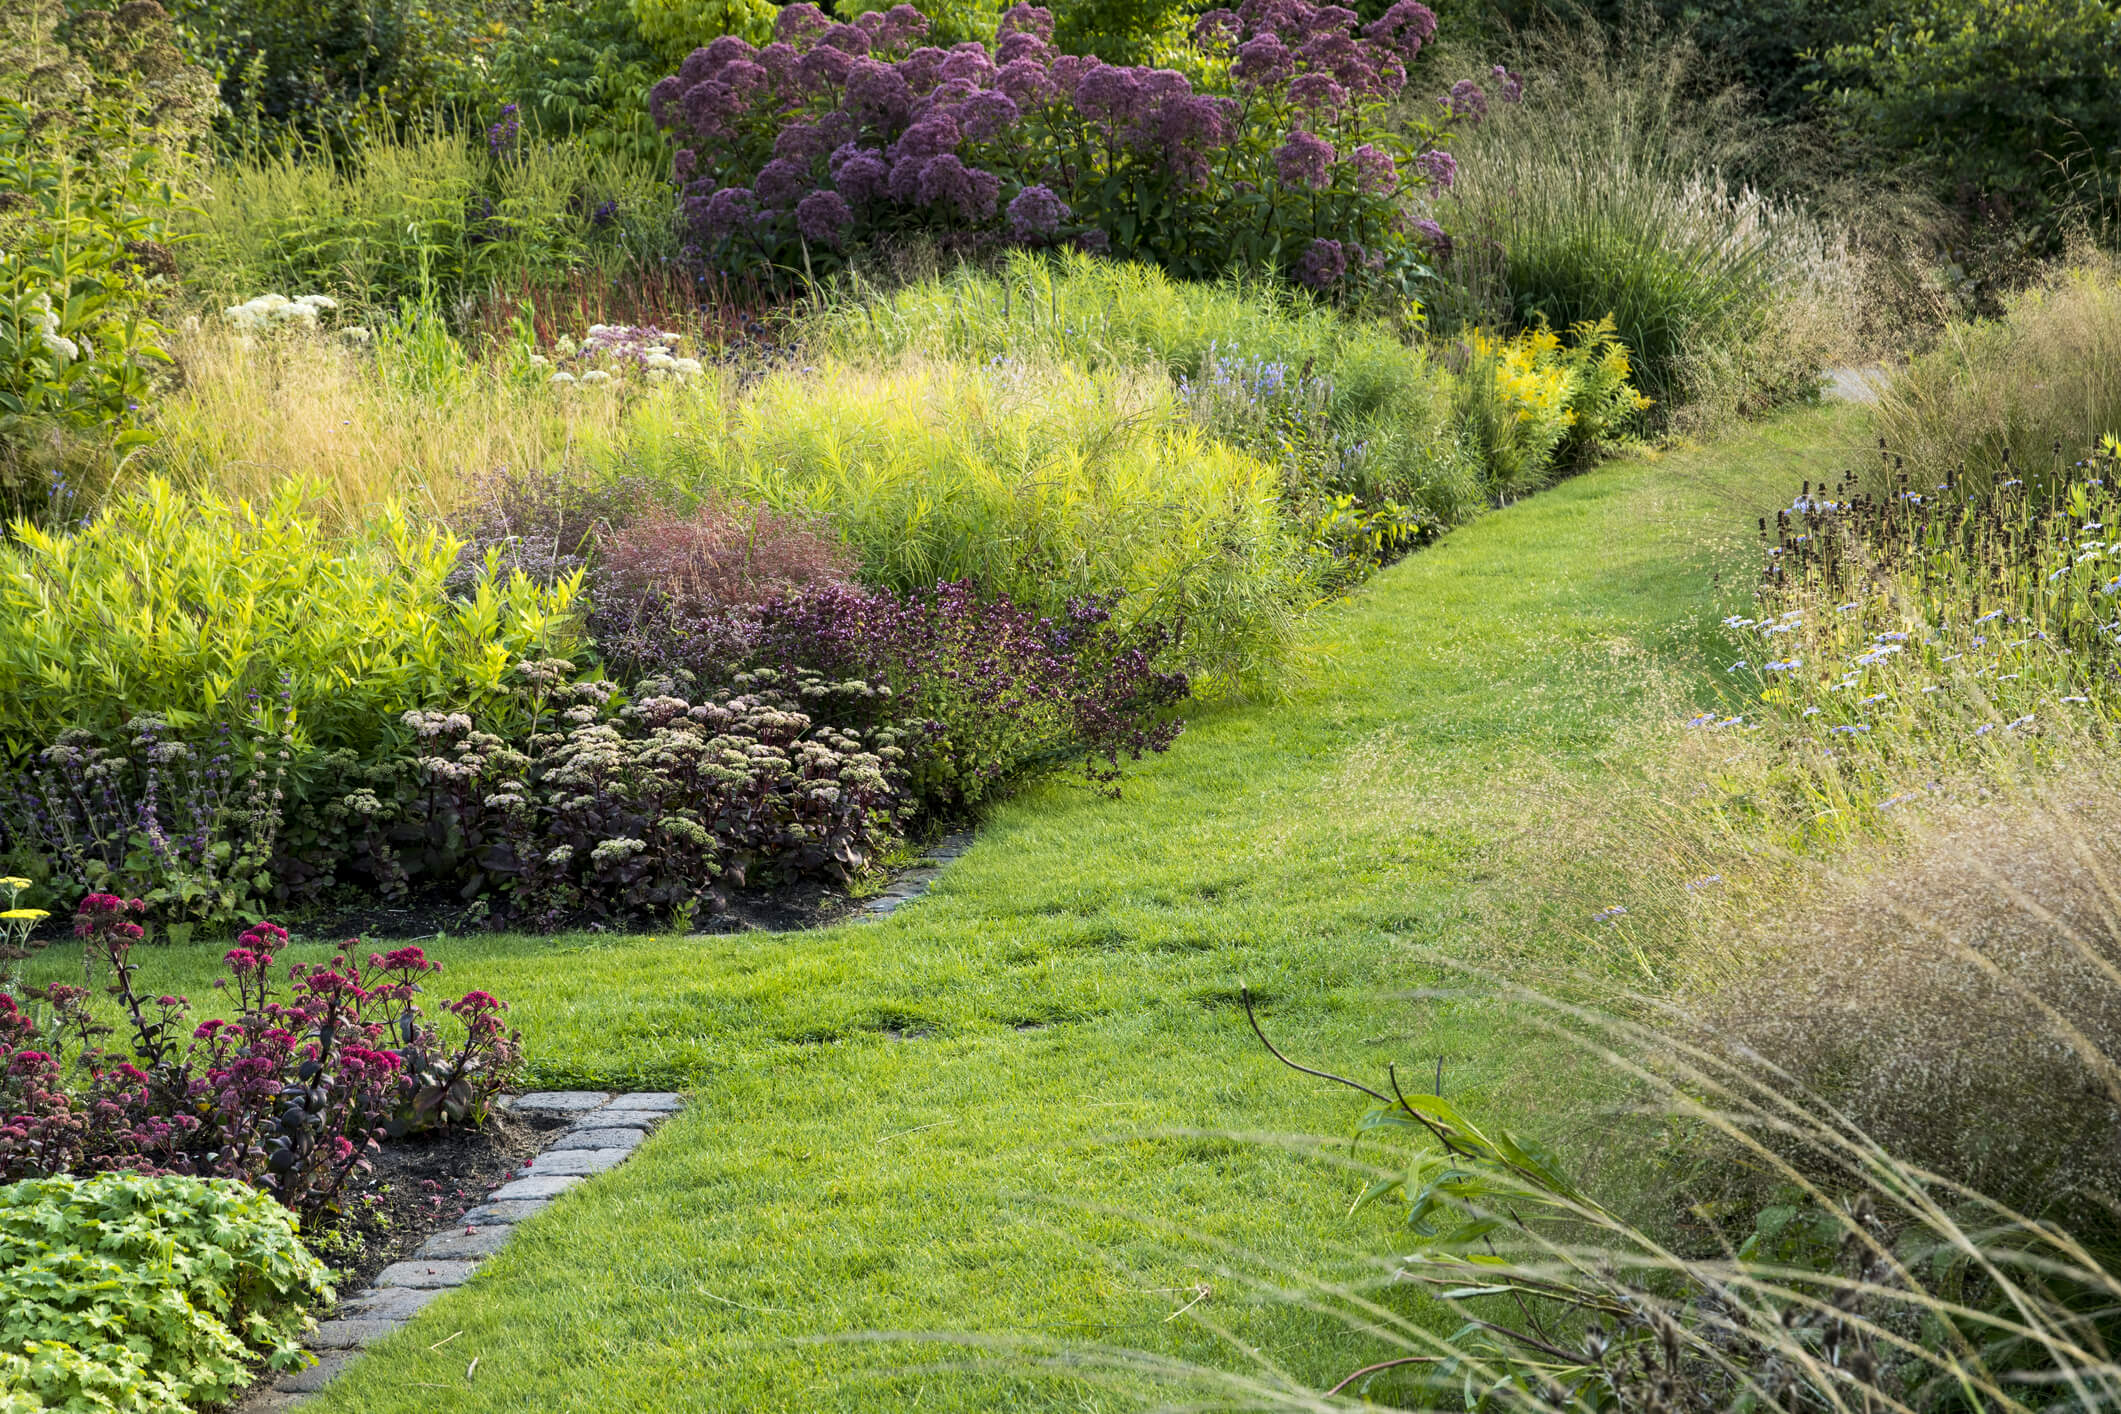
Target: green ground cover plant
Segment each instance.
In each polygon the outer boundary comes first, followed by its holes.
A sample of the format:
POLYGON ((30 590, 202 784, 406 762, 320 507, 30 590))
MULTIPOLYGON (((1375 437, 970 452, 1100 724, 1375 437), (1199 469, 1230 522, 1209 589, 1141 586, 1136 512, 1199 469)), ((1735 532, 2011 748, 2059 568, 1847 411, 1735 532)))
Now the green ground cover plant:
POLYGON ((297 1342, 312 1307, 331 1298, 328 1270, 302 1246, 290 1215, 268 1197, 233 1182, 167 1175, 106 1174, 35 1179, 0 1187, 0 1408, 14 1414, 99 1408, 134 1414, 182 1414, 232 1398, 252 1382, 256 1362, 287 1370, 303 1359, 297 1342))
MULTIPOLYGON (((1732 506, 1761 507, 1853 418, 1835 411, 1773 423, 1716 452, 1610 465, 1471 526, 1376 577, 1360 599, 1323 611, 1305 648, 1316 669, 1283 703, 1205 713, 1114 802, 1055 783, 1006 803, 931 898, 887 921, 785 938, 480 937, 451 945, 459 980, 510 996, 537 1083, 698 1087, 692 1108, 619 1173, 571 1196, 521 1233, 482 1290, 456 1293, 343 1377, 324 1407, 471 1409, 535 1400, 559 1407, 868 1408, 895 1401, 942 1408, 1075 1408, 1121 1398, 1028 1376, 1018 1364, 942 1369, 920 1348, 787 1341, 909 1328, 1103 1339, 1210 1360, 1225 1352, 1207 1326, 1165 1319, 1211 1287, 1200 1310, 1319 1389, 1361 1364, 1366 1342, 1326 1318, 1250 1303, 1204 1258, 1155 1235, 1143 1217, 1255 1245, 1270 1261, 1313 1262, 1346 1240, 1345 1189, 1285 1151, 1230 1142, 1231 1132, 1333 1132, 1347 1114, 1335 1091, 1292 1087, 1252 1038, 1235 1001, 1241 979, 1292 1051, 1362 1059, 1443 1058, 1453 1100, 1520 1093, 1524 1039, 1471 999, 1438 998, 1417 1026, 1377 996, 1421 978, 1420 946, 1535 946, 1543 928, 1588 929, 1561 901, 1494 916, 1482 904, 1499 872, 1539 869, 1545 846, 1523 823, 1557 779, 1603 782, 1618 723, 1664 702, 1658 662, 1702 663, 1734 595, 1710 578, 1746 551, 1732 506)), ((199 960, 186 950, 155 950, 142 981, 197 992, 199 960)))

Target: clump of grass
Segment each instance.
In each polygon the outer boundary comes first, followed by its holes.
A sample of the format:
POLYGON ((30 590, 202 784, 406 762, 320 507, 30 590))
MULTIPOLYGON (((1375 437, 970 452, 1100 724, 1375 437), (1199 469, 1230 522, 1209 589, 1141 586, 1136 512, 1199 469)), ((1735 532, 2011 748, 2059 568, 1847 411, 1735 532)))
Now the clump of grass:
POLYGON ((309 508, 335 527, 357 526, 386 502, 400 501, 434 515, 458 505, 474 479, 498 468, 533 468, 610 451, 637 404, 614 397, 562 396, 543 384, 473 360, 445 333, 382 334, 373 350, 332 338, 294 333, 253 340, 211 319, 179 334, 172 345, 181 381, 157 409, 157 441, 133 462, 137 470, 159 472, 182 486, 234 499, 271 500, 293 470, 309 480, 314 498, 309 508))
POLYGON ((401 300, 474 303, 496 286, 564 279, 569 271, 588 269, 609 280, 630 269, 659 268, 676 251, 674 196, 657 167, 569 141, 527 143, 498 154, 456 132, 438 128, 367 137, 348 155, 291 153, 226 161, 200 193, 184 249, 188 280, 203 289, 238 300, 270 290, 324 291, 361 306, 395 309, 401 300))
POLYGON ((1986 805, 1971 797, 1909 825, 1899 842, 1873 842, 1841 878, 1769 923, 1742 925, 1720 941, 1746 963, 1705 1004, 1707 1028, 1725 1045, 1746 1047, 1833 1105, 1844 1118, 1903 1160, 2030 1211, 2043 1211, 2072 1194, 2116 1196, 2121 1133, 2121 855, 2112 771, 2095 758, 2019 799, 1986 805))
POLYGON ((1609 316, 1636 361, 1643 390, 1692 426, 1810 394, 1822 366, 1846 354, 1857 331, 1861 285, 1858 263, 1845 239, 1798 206, 1728 182, 1722 172, 1761 166, 1771 141, 1737 89, 1703 92, 1703 58, 1685 37, 1616 41, 1592 28, 1571 28, 1527 37, 1510 62, 1528 76, 1522 104, 1491 104, 1487 120, 1467 125, 1454 144, 1459 179, 1435 211, 1454 241, 1436 314, 1440 323, 1544 322, 1556 329, 1609 316))
POLYGON ((2058 446, 2072 459, 2107 435, 2121 435, 2121 266, 2112 258, 2087 251, 2009 301, 2000 319, 1953 322, 1944 329, 1928 352, 1895 370, 1876 411, 1877 428, 1892 447, 1918 466, 1964 469, 1964 479, 1977 486, 2012 476, 2049 464, 2058 446))

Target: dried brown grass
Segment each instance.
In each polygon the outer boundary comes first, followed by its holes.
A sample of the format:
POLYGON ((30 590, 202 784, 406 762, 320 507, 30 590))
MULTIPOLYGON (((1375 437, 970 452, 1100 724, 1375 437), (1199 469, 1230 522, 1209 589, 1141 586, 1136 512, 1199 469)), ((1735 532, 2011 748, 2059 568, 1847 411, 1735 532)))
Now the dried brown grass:
POLYGON ((2010 801, 1971 800, 1913 824, 1899 842, 1874 845, 1812 882, 1784 913, 1768 907, 1709 931, 1708 939, 1732 964, 1719 987, 1699 1001, 1706 1028, 1720 1043, 1753 1052, 1820 1096, 1897 1157, 1984 1192, 2037 1208, 2076 1194, 2121 1195, 2121 804, 2111 765, 2082 766, 2010 801))

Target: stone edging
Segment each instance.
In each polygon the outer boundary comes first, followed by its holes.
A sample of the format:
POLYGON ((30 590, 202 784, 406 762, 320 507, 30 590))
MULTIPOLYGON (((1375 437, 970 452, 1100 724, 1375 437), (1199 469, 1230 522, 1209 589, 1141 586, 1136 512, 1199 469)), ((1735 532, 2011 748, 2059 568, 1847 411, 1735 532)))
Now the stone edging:
POLYGON ((973 835, 968 831, 947 836, 925 853, 915 866, 894 880, 891 886, 875 897, 867 900, 853 916, 857 920, 887 916, 923 894, 946 867, 969 848, 973 841, 973 835))
POLYGON ((568 1189, 623 1162, 657 1125, 684 1105, 681 1095, 665 1092, 619 1093, 577 1091, 532 1093, 501 1102, 512 1113, 568 1117, 572 1122, 554 1133, 542 1151, 524 1167, 525 1176, 503 1185, 449 1226, 431 1235, 409 1258, 384 1268, 369 1288, 340 1302, 332 1315, 304 1340, 318 1356, 317 1363, 274 1381, 271 1393, 243 1405, 248 1414, 276 1414, 296 1407, 325 1386, 368 1345, 398 1329, 443 1292, 464 1283, 484 1260, 502 1248, 518 1223, 537 1214, 568 1189))

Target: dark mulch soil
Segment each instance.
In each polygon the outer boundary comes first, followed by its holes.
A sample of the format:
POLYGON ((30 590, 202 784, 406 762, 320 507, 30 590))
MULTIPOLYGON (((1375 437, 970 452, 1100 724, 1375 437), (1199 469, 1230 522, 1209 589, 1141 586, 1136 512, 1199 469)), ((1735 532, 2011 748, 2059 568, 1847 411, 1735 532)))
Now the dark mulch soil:
POLYGON ((498 1113, 479 1129, 458 1129, 386 1143, 372 1159, 374 1167, 350 1207, 349 1221, 314 1245, 318 1256, 341 1274, 336 1284, 342 1298, 364 1288, 383 1268, 410 1255, 429 1235, 454 1225, 464 1213, 542 1149, 548 1133, 566 1123, 559 1117, 518 1117, 498 1113))
MULTIPOLYGON (((560 929, 493 919, 480 902, 468 902, 446 887, 390 904, 371 897, 352 899, 341 905, 324 905, 282 921, 297 940, 334 941, 356 938, 366 941, 418 941, 442 935, 466 936, 498 928, 545 932, 576 928, 591 931, 655 931, 639 924, 620 929, 591 918, 562 924, 560 929)), ((803 880, 771 888, 744 891, 733 896, 726 911, 699 916, 692 931, 699 934, 727 934, 758 930, 791 931, 827 926, 860 906, 841 889, 818 881, 803 880)))

